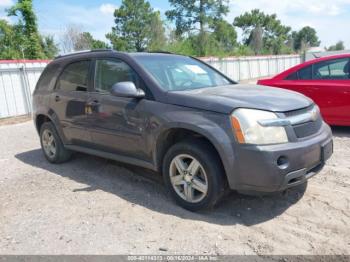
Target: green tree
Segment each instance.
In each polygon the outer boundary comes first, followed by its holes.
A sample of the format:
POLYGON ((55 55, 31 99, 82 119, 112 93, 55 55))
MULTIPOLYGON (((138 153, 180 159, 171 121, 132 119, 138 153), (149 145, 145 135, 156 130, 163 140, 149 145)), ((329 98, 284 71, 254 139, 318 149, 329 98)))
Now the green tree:
POLYGON ((161 19, 160 12, 155 12, 153 16, 152 17, 150 29, 150 40, 147 49, 150 51, 160 51, 164 49, 167 43, 167 40, 165 34, 165 30, 163 21, 161 19))
POLYGON ((0 20, 0 58, 5 59, 14 59, 27 58, 32 59, 53 58, 58 52, 58 48, 52 36, 41 36, 38 31, 37 21, 36 16, 33 10, 32 0, 19 0, 16 4, 7 10, 9 16, 14 16, 18 17, 18 21, 13 25, 4 20, 0 20))
POLYGON ((327 47, 327 51, 338 51, 345 50, 344 42, 343 41, 339 41, 334 45, 333 45, 328 48, 327 47))
POLYGON ((11 25, 5 20, 0 20, 0 59, 18 59, 22 58, 21 48, 21 44, 23 41, 23 37, 21 33, 20 27, 11 25))
POLYGON ((170 21, 174 21, 176 26, 176 31, 175 31, 178 36, 181 36, 185 33, 189 33, 198 30, 199 25, 199 32, 203 34, 206 30, 206 26, 212 25, 214 21, 222 19, 222 16, 228 13, 227 0, 169 0, 170 4, 173 8, 165 13, 167 17, 170 21))
POLYGON ((165 49, 167 51, 172 52, 178 54, 186 55, 195 56, 195 50, 193 40, 190 36, 186 38, 180 37, 176 34, 175 30, 171 30, 169 34, 169 37, 167 45, 165 49))
POLYGON ((222 19, 219 19, 213 23, 212 27, 213 31, 212 36, 216 40, 219 47, 221 49, 225 52, 232 52, 235 46, 237 46, 237 33, 235 29, 231 24, 226 21, 222 19))
POLYGON ((228 14, 228 0, 170 0, 170 5, 174 8, 165 13, 167 17, 170 21, 175 22, 176 29, 175 32, 178 37, 182 37, 185 33, 188 35, 193 35, 194 32, 200 32, 196 38, 200 44, 197 49, 199 48, 198 55, 205 55, 208 48, 207 44, 208 45, 212 45, 212 38, 208 35, 209 28, 213 26, 216 21, 222 20, 223 15, 228 14))
MULTIPOLYGON (((252 35, 254 34, 258 35, 262 29, 263 46, 275 54, 279 54, 284 47, 288 39, 291 28, 287 26, 282 25, 281 21, 277 19, 276 14, 269 15, 262 12, 258 9, 255 9, 250 12, 247 12, 240 16, 235 18, 234 22, 234 26, 237 26, 243 30, 244 40, 245 44, 249 45, 254 40, 258 39, 258 37, 252 35)), ((254 53, 259 53, 263 52, 260 45, 254 43, 251 45, 255 47, 254 53)))
POLYGON ((238 44, 238 47, 235 49, 234 54, 237 56, 251 56, 255 54, 253 50, 249 46, 242 44, 238 44))
POLYGON ((304 50, 310 47, 316 47, 320 46, 320 42, 318 38, 316 30, 313 28, 308 26, 304 26, 300 31, 297 32, 293 31, 292 36, 294 44, 294 49, 298 51, 306 51, 304 50))
POLYGON ((250 36, 249 41, 249 45, 253 51, 254 51, 255 55, 260 54, 263 48, 264 43, 263 42, 263 31, 260 25, 257 26, 257 27, 252 30, 250 36))
POLYGON ((55 42, 53 36, 44 36, 40 39, 42 39, 41 46, 46 58, 51 59, 53 59, 58 54, 59 50, 58 46, 55 42))
POLYGON ((106 49, 110 48, 108 44, 100 40, 94 39, 90 32, 82 32, 80 36, 80 41, 85 42, 88 48, 86 49, 106 49))
POLYGON ((120 8, 116 9, 114 14, 115 20, 115 27, 112 28, 112 32, 106 35, 106 36, 111 42, 114 48, 114 49, 122 51, 142 51, 146 50, 150 42, 151 34, 151 25, 154 18, 157 14, 150 5, 150 3, 144 0, 123 0, 120 8))
POLYGON ((19 19, 19 26, 22 25, 23 34, 24 36, 22 48, 23 46, 24 57, 32 59, 45 58, 45 55, 42 49, 41 42, 41 38, 38 31, 37 19, 33 9, 32 0, 18 0, 18 2, 8 10, 8 16, 17 16, 19 19))

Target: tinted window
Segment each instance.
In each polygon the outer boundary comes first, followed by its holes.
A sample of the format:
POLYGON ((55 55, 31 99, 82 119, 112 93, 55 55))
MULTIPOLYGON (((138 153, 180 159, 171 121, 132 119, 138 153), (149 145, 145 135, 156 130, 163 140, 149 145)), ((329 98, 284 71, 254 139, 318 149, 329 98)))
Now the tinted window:
POLYGON ((212 87, 233 84, 229 79, 223 76, 205 64, 189 57, 170 55, 148 56, 137 56, 136 54, 135 58, 154 79, 165 91, 178 91, 212 87))
POLYGON ((42 74, 38 82, 37 86, 37 90, 46 90, 50 89, 51 85, 59 66, 57 65, 48 65, 42 74))
POLYGON ((88 79, 90 63, 90 61, 81 61, 79 62, 75 62, 69 65, 65 68, 58 81, 57 88, 66 91, 87 91, 88 79))
POLYGON ((343 58, 345 59, 340 59, 325 61, 318 63, 314 64, 314 69, 313 78, 316 79, 340 80, 345 79, 349 79, 349 59, 347 58, 343 58))
POLYGON ((297 80, 298 79, 298 75, 297 72, 295 72, 291 74, 284 79, 286 80, 297 80))
POLYGON ((129 81, 134 83, 140 89, 140 80, 138 76, 134 70, 128 65, 124 62, 119 60, 96 60, 95 77, 95 90, 102 92, 109 92, 114 84, 121 82, 129 81))
POLYGON ((298 76, 300 80, 311 80, 312 78, 312 66, 309 66, 299 70, 298 72, 298 76))

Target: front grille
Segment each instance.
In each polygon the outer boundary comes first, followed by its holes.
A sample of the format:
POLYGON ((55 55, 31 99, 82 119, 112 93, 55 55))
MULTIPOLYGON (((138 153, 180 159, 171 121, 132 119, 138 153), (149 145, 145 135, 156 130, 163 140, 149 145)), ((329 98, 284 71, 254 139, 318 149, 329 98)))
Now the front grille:
POLYGON ((316 134, 320 129, 322 125, 322 120, 320 116, 315 122, 309 122, 293 126, 297 138, 303 138, 316 134))
MULTIPOLYGON (((321 129, 322 125, 322 120, 321 115, 319 115, 316 121, 310 121, 305 123, 293 125, 292 127, 293 127, 295 134, 297 138, 303 138, 314 135, 315 134, 321 129)), ((304 114, 310 111, 314 108, 313 104, 312 106, 303 109, 286 112, 285 115, 288 119, 288 117, 293 117, 299 115, 304 114)))

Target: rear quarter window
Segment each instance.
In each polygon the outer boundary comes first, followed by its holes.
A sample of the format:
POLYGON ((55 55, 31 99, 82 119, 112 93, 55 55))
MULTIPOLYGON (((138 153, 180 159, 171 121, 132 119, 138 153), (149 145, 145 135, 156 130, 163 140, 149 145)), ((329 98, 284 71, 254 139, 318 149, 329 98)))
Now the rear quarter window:
POLYGON ((36 90, 41 90, 39 91, 45 90, 49 90, 53 89, 54 83, 55 78, 59 68, 59 65, 55 64, 51 65, 49 64, 44 70, 39 79, 36 88, 36 90))
POLYGON ((291 74, 286 77, 285 80, 298 80, 298 74, 299 73, 295 72, 291 74))
POLYGON ((308 66, 299 70, 298 72, 298 76, 300 80, 312 80, 312 65, 310 66, 308 66))

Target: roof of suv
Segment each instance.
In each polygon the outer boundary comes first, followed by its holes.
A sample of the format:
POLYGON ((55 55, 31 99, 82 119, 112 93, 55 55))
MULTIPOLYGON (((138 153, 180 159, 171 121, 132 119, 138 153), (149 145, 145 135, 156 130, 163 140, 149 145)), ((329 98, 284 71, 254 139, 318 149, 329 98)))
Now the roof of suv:
POLYGON ((167 55, 178 55, 173 53, 164 51, 150 52, 134 52, 130 53, 128 52, 124 52, 116 51, 112 49, 96 49, 94 50, 87 50, 79 51, 62 55, 55 57, 55 60, 63 58, 69 58, 81 55, 93 54, 98 53, 107 53, 109 52, 113 54, 121 54, 133 56, 143 56, 147 55, 148 56, 164 54, 167 55))

